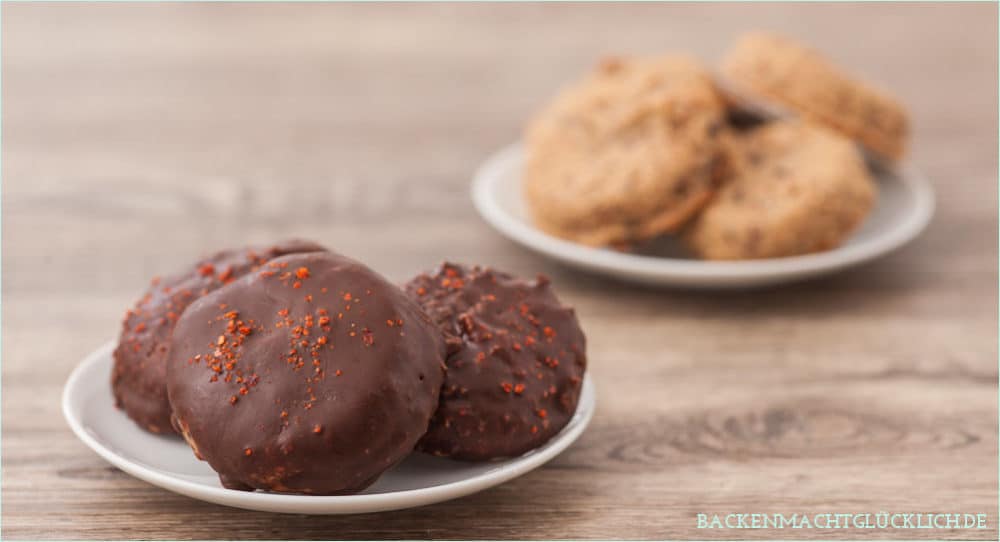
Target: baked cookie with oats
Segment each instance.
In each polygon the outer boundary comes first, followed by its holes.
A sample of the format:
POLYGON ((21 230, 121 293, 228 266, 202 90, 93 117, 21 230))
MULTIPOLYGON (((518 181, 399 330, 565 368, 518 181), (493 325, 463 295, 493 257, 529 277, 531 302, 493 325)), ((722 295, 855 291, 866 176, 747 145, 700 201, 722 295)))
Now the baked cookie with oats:
POLYGON ((432 454, 464 460, 481 460, 517 456, 542 445, 559 432, 574 415, 579 398, 586 364, 585 339, 573 309, 559 303, 545 276, 529 281, 486 268, 445 263, 435 273, 419 275, 406 284, 405 289, 441 327, 448 345, 447 370, 438 408, 426 433, 417 448, 432 454))
POLYGON ((165 362, 170 338, 176 322, 188 305, 200 297, 252 271, 273 258, 292 253, 324 251, 324 247, 308 241, 290 240, 271 245, 256 246, 222 251, 200 260, 183 272, 164 278, 154 278, 146 293, 125 315, 118 344, 113 354, 114 362, 111 379, 116 405, 141 427, 153 433, 171 433, 170 406, 167 399, 165 362))
POLYGON ((819 52, 786 38, 765 33, 752 33, 740 38, 725 56, 721 70, 727 86, 737 95, 746 95, 749 100, 762 99, 772 101, 816 123, 824 125, 850 138, 858 141, 877 155, 890 160, 899 160, 905 155, 909 137, 909 120, 907 111, 898 100, 886 92, 861 81, 834 64, 819 52))
POLYGON ((738 260, 791 256, 823 251, 837 247, 860 225, 873 206, 877 196, 876 186, 856 145, 851 141, 827 129, 801 121, 775 121, 731 136, 729 159, 733 173, 712 201, 686 229, 681 238, 700 257, 713 260, 738 260))
POLYGON ((174 424, 198 457, 210 463, 225 488, 322 495, 354 493, 367 487, 382 473, 407 456, 424 433, 437 406, 443 377, 445 345, 439 329, 405 292, 359 262, 329 251, 278 257, 256 271, 195 301, 180 318, 173 333, 167 366, 167 383, 174 424))
POLYGON ((722 167, 719 138, 725 115, 725 105, 706 69, 696 61, 679 55, 656 58, 623 58, 604 61, 585 79, 563 90, 530 122, 525 139, 524 196, 530 216, 540 229, 555 236, 592 246, 627 246, 677 229, 711 198, 722 167))

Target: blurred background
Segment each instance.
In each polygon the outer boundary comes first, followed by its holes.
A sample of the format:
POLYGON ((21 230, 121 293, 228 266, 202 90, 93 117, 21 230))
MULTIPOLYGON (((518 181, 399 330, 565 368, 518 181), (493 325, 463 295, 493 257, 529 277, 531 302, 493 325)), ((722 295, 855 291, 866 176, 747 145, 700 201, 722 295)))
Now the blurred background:
MULTIPOLYGON (((990 512, 992 531, 959 533, 966 537, 996 538, 997 122, 997 9, 995 4, 129 4, 6 4, 2 6, 3 201, 3 535, 10 537, 249 537, 676 538, 733 536, 694 530, 694 513, 759 508, 773 510, 990 512), (560 296, 576 306, 587 333, 600 410, 584 438, 548 468, 481 495, 416 511, 356 518, 284 517, 222 509, 163 492, 108 467, 72 437, 59 415, 58 396, 66 376, 80 357, 117 334, 121 316, 154 275, 171 272, 208 250, 292 236, 314 238, 400 281, 445 259, 489 264, 522 274, 549 273, 560 296), (779 31, 811 44, 853 72, 896 93, 912 111, 914 138, 909 160, 937 186, 938 214, 921 239, 885 259, 824 281, 750 293, 701 294, 643 289, 571 271, 507 242, 477 218, 467 193, 472 172, 490 152, 518 138, 524 122, 562 85, 580 75, 603 55, 686 51, 713 64, 739 33, 756 29, 779 31), (484 526, 479 512, 502 516, 484 526)), ((952 533, 900 532, 906 538, 952 533)), ((772 538, 782 533, 736 533, 772 538)))
MULTIPOLYGON (((911 158, 939 185, 942 209, 995 209, 996 183, 977 183, 969 174, 989 174, 996 145, 996 72, 995 23, 987 6, 897 5, 454 5, 205 5, 10 6, 4 13, 5 217, 46 238, 53 263, 68 264, 83 254, 104 254, 107 262, 131 253, 130 264, 78 269, 91 287, 111 291, 128 282, 140 289, 147 277, 208 246, 291 235, 314 235, 394 276, 403 277, 444 257, 508 261, 501 253, 514 248, 500 241, 475 217, 466 192, 470 174, 486 155, 518 137, 525 119, 557 90, 606 54, 686 51, 714 63, 736 35, 751 28, 775 29, 807 41, 858 74, 894 91, 913 110, 915 139, 911 158), (416 261, 411 240, 380 235, 389 226, 412 222, 411 235, 435 239, 441 255, 430 261, 416 261), (63 221, 81 212, 93 234, 83 239, 63 221), (969 171, 979 158, 982 171, 969 171)), ((52 288, 47 274, 11 274, 6 285, 14 290, 52 288)), ((16 252, 29 236, 7 237, 7 248, 16 252)), ((944 220, 928 235, 948 235, 944 220)), ((982 237, 982 252, 996 249, 990 238, 982 237)), ((990 231, 989 224, 965 224, 990 231)))

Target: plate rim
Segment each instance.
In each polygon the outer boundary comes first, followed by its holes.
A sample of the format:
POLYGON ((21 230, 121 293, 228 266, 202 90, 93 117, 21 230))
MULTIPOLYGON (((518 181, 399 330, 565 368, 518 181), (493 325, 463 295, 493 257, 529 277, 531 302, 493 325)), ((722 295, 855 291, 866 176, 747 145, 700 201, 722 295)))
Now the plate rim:
POLYGON ((778 279, 811 276, 834 271, 867 262, 896 250, 916 238, 928 225, 934 214, 935 198, 933 188, 924 175, 908 164, 897 164, 895 174, 908 187, 915 200, 913 210, 886 232, 863 242, 846 245, 821 253, 779 258, 738 261, 711 261, 668 258, 616 252, 611 250, 585 246, 549 235, 503 209, 493 196, 496 187, 509 169, 523 162, 523 143, 515 142, 493 152, 476 170, 471 186, 473 205, 484 220, 505 237, 536 252, 573 264, 612 273, 636 273, 652 279, 670 279, 692 285, 691 281, 720 281, 745 278, 748 282, 774 281, 778 279))
POLYGON ((111 340, 91 352, 76 364, 66 381, 61 397, 62 415, 77 438, 106 461, 135 477, 163 489, 199 500, 232 507, 266 512, 329 515, 378 512, 418 507, 469 495, 501 484, 532 471, 554 458, 579 439, 590 423, 596 408, 596 390, 589 372, 585 372, 583 385, 577 410, 567 426, 543 446, 514 459, 513 463, 503 468, 468 478, 429 487, 374 494, 319 496, 237 491, 220 487, 213 487, 170 475, 120 455, 89 432, 84 426, 81 414, 71 403, 83 384, 82 379, 94 366, 111 357, 116 341, 111 340), (589 398, 586 404, 583 400, 584 396, 589 398), (580 421, 573 423, 578 415, 580 421))

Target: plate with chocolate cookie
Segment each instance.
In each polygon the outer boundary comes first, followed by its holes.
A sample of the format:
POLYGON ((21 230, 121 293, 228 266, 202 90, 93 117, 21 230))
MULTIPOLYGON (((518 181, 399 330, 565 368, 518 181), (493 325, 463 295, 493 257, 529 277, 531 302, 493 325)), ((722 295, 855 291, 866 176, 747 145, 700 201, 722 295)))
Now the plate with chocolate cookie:
POLYGON ((527 124, 523 140, 492 155, 475 174, 472 186, 473 203, 483 219, 505 236, 530 249, 573 266, 637 282, 681 288, 749 288, 796 281, 836 272, 878 258, 913 240, 929 223, 935 206, 931 184, 904 161, 909 137, 907 112, 890 94, 857 80, 813 50, 776 36, 753 34, 738 41, 723 63, 722 77, 695 59, 681 55, 605 59, 582 79, 558 92, 527 124))
POLYGON ((74 434, 103 458, 133 476, 172 491, 209 502, 253 510, 313 514, 366 513, 420 506, 467 495, 499 484, 542 466, 572 444, 587 427, 595 408, 595 389, 586 374, 585 339, 573 309, 560 303, 546 277, 527 280, 485 267, 448 263, 397 286, 363 264, 312 242, 296 241, 226 250, 193 262, 175 275, 156 279, 125 315, 119 338, 84 359, 69 378, 63 394, 63 412, 74 434))

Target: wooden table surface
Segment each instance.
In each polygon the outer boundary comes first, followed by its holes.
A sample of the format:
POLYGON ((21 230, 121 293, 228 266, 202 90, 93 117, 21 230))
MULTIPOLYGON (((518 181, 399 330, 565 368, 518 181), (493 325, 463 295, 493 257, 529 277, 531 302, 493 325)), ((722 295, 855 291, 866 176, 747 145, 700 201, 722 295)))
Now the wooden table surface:
POLYGON ((3 3, 3 210, 2 532, 3 538, 776 538, 997 538, 997 147, 997 9, 995 5, 191 5, 13 5, 3 3), (315 238, 399 281, 446 258, 490 264, 519 273, 551 275, 561 297, 576 306, 586 332, 599 406, 591 427, 570 450, 534 473, 477 495, 419 509, 349 517, 314 517, 247 512, 199 502, 153 487, 110 466, 73 437, 60 413, 60 392, 70 370, 88 352, 117 334, 122 314, 151 278, 214 248, 293 236, 315 238), (469 174, 488 153, 517 137, 524 120, 552 91, 605 53, 688 50, 714 62, 736 33, 754 28, 773 28, 806 39, 855 71, 894 89, 912 110, 916 134, 911 159, 937 186, 938 213, 922 238, 887 258, 829 279, 752 293, 701 293, 656 290, 622 284, 554 264, 505 240, 479 220, 468 199, 469 174), (882 512, 988 513, 988 530, 697 530, 696 513, 873 513, 882 512))

